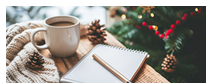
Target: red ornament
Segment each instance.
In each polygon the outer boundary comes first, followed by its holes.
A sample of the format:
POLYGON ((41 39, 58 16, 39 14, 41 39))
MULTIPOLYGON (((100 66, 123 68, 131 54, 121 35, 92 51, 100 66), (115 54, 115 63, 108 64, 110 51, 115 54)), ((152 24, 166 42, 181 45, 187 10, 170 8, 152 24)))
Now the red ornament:
POLYGON ((187 19, 187 18, 183 16, 182 19, 184 21, 188 20, 187 19))
POLYGON ((191 12, 190 15, 193 16, 196 14, 193 12, 191 12))
POLYGON ((128 18, 128 20, 131 20, 131 18, 128 18))
POLYGON ((158 35, 161 33, 159 31, 155 31, 155 34, 158 35))
POLYGON ((168 30, 169 34, 173 33, 173 29, 170 29, 168 30))
POLYGON ((186 14, 185 12, 184 17, 187 17, 187 13, 186 14))
POLYGON ((141 26, 140 26, 136 24, 135 27, 139 29, 141 29, 141 26))
POLYGON ((143 21, 142 26, 146 27, 148 25, 146 24, 148 23, 144 22, 143 21))
POLYGON ((175 24, 172 24, 171 27, 173 29, 177 28, 176 27, 175 24))
POLYGON ((161 34, 160 37, 162 40, 164 38, 164 34, 161 34))
POLYGON ((178 20, 176 22, 177 25, 180 25, 181 22, 178 20))
POLYGON ((136 10, 136 7, 132 7, 133 10, 136 10))
POLYGON ((153 28, 151 24, 149 27, 149 30, 153 30, 153 28))

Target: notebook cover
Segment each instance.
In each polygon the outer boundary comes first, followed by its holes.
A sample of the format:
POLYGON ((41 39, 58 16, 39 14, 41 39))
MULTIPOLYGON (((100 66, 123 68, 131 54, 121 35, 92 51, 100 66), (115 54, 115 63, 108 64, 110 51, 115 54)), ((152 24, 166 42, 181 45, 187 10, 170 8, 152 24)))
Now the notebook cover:
POLYGON ((93 59, 92 55, 95 54, 96 54, 106 62, 122 74, 131 81, 132 81, 143 64, 148 56, 147 52, 138 51, 112 46, 100 44, 98 44, 76 64, 66 73, 64 74, 60 80, 61 83, 124 83, 95 60, 93 59))

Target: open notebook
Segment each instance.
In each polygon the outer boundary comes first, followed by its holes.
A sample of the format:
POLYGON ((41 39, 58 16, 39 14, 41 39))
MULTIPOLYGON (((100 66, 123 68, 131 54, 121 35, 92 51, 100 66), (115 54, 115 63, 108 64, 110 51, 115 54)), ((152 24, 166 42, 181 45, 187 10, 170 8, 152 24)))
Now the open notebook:
POLYGON ((98 44, 76 64, 65 74, 64 74, 60 80, 61 83, 124 83, 95 60, 93 59, 92 55, 95 54, 96 54, 115 69, 118 71, 131 81, 133 80, 137 73, 140 69, 143 64, 149 56, 146 52, 139 51, 122 48, 118 47, 100 44, 98 44))

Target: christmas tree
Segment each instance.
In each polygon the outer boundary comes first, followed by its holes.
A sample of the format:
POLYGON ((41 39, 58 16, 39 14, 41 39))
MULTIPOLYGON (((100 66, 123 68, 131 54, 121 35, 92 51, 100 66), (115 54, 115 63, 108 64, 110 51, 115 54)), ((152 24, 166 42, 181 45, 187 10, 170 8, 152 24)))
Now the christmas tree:
POLYGON ((169 81, 173 83, 206 83, 205 75, 206 73, 206 62, 204 62, 206 55, 206 38, 204 34, 206 31, 206 7, 190 6, 131 6, 125 6, 123 7, 104 7, 110 11, 110 17, 112 18, 116 16, 120 16, 123 20, 115 23, 110 27, 107 27, 107 31, 114 35, 118 40, 128 48, 147 51, 150 55, 150 57, 146 62, 169 81))

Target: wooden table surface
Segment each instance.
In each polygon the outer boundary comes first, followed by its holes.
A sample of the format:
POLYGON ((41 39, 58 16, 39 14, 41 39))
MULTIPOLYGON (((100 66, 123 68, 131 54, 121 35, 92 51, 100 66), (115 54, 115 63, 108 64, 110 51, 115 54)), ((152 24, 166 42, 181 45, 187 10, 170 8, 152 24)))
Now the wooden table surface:
MULTIPOLYGON (((60 78, 71 68, 85 55, 96 45, 94 45, 86 38, 88 37, 81 37, 78 48, 75 54, 70 57, 63 58, 53 57, 50 53, 48 49, 42 50, 40 50, 40 53, 45 57, 52 58, 54 60, 55 64, 56 65, 59 72, 60 78)), ((163 83, 167 83, 168 81, 158 73, 151 67, 147 64, 144 64, 143 66, 133 81, 133 83, 145 82, 149 83, 147 82, 163 83)), ((118 46, 120 47, 127 48, 123 45, 110 34, 111 33, 106 32, 107 34, 105 44, 113 45, 114 46, 118 46)))

